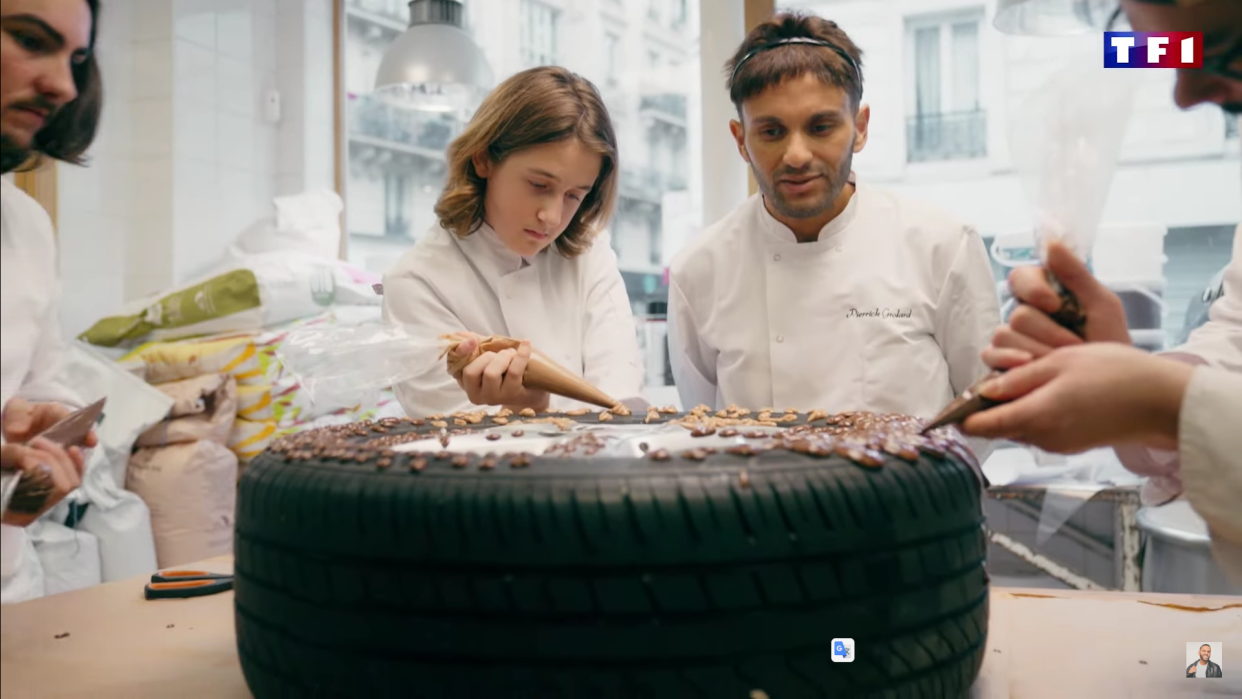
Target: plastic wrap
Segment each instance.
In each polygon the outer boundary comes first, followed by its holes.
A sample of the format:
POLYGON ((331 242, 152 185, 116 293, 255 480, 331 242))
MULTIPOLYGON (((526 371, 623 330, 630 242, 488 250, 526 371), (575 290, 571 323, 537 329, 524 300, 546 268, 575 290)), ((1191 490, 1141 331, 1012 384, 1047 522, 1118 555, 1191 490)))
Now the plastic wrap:
POLYGON ((1075 62, 1055 74, 1023 101, 1010 119, 1009 132, 1011 156, 1034 214, 1036 244, 1041 261, 1045 259, 1047 242, 1058 238, 1085 261, 1093 247, 1115 169, 1133 99, 1133 84, 1119 71, 1109 71, 1075 62))
POLYGON ((334 409, 376 405, 381 391, 388 387, 424 374, 429 370, 444 371, 443 363, 438 359, 445 345, 440 341, 415 338, 399 327, 386 325, 358 325, 354 326, 312 326, 291 331, 275 353, 285 370, 293 375, 316 408, 334 409))
MULTIPOLYGON (((1094 247, 1102 214, 1110 189, 1133 100, 1133 83, 1120 71, 1108 71, 1076 61, 1061 70, 1023 100, 1009 121, 1010 153, 1034 215, 1035 244, 1041 262, 1046 260, 1048 242, 1058 239, 1086 263, 1094 247)), ((1048 482, 1037 537, 1041 545, 1096 493, 1107 487, 1094 468, 1064 474, 1060 480, 1048 482)))

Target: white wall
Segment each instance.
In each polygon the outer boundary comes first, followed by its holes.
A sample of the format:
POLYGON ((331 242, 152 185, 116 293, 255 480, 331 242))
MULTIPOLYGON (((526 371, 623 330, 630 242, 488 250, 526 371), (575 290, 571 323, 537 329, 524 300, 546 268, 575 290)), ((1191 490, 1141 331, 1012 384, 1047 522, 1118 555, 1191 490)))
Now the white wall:
POLYGON ((63 322, 66 332, 75 335, 101 317, 118 311, 123 303, 163 291, 214 266, 227 245, 249 224, 270 212, 273 195, 334 185, 331 0, 206 0, 111 0, 104 4, 97 47, 106 91, 103 124, 88 167, 59 166, 58 218, 65 300, 63 322), (282 94, 283 115, 278 124, 265 119, 261 100, 273 88, 282 94))

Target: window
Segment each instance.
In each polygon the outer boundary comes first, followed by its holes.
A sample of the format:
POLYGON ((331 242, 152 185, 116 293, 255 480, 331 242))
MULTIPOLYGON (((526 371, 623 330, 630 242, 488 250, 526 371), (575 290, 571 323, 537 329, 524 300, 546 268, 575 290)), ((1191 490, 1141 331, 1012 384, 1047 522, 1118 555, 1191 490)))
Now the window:
POLYGON ((620 36, 613 33, 605 33, 604 38, 605 82, 609 87, 614 87, 619 83, 620 57, 620 36))
POLYGON ((557 64, 559 12, 554 8, 537 0, 521 0, 520 50, 523 68, 557 64))
MULTIPOLYGON (((1009 110, 1022 104, 1030 93, 1081 55, 1099 55, 1099 33, 1051 40, 1002 36, 984 16, 997 3, 976 1, 978 8, 961 10, 962 3, 943 0, 899 3, 870 0, 776 0, 777 10, 803 9, 837 20, 865 52, 865 94, 872 116, 868 143, 853 163, 860 180, 883 178, 881 185, 932 203, 978 228, 985 241, 996 241, 993 259, 999 294, 1007 294, 1005 258, 1032 255, 1034 215, 1011 159, 989 147, 1009 140, 1009 110), (901 6, 913 12, 898 23, 891 14, 901 6), (904 86, 896 95, 882 86, 904 86)), ((1126 304, 1134 340, 1147 349, 1174 347, 1203 316, 1202 299, 1219 286, 1220 273, 1229 260, 1231 239, 1238 223, 1237 192, 1242 190, 1242 167, 1237 118, 1229 116, 1209 129, 1200 128, 1205 112, 1218 112, 1215 106, 1183 113, 1170 99, 1175 75, 1170 71, 1139 71, 1147 96, 1136 96, 1110 199, 1101 218, 1099 233, 1135 228, 1150 232, 1150 237, 1129 229, 1122 242, 1096 244, 1092 265, 1102 281, 1119 293, 1126 304), (1163 147, 1163 135, 1186 126, 1177 146, 1163 147), (1152 143, 1163 148, 1152 158, 1152 143), (1163 244, 1152 240, 1163 229, 1163 244)))
MULTIPOLYGON (((698 10, 689 0, 660 11, 660 0, 620 0, 550 3, 532 0, 485 2, 468 1, 468 32, 491 39, 480 43, 498 83, 526 67, 543 64, 561 64, 603 87, 620 146, 620 190, 615 214, 607 229, 632 303, 645 324, 647 309, 661 307, 668 300, 662 272, 668 263, 664 250, 675 251, 702 223, 689 192, 699 175, 690 165, 691 142, 698 137, 699 122, 687 119, 688 107, 699 99, 698 28, 692 21, 663 30, 677 37, 655 49, 646 43, 648 24, 618 21, 618 17, 642 17, 653 7, 663 22, 685 5, 687 14, 698 10)), ((469 119, 469 114, 435 114, 398 109, 372 97, 374 78, 386 48, 404 31, 408 14, 404 3, 392 0, 345 0, 341 27, 345 150, 345 208, 349 260, 377 273, 385 271, 436 223, 433 209, 446 175, 445 149, 469 119)), ((665 376, 662 351, 650 370, 648 375, 665 376)))
POLYGON ((913 162, 986 157, 986 123, 980 100, 979 49, 979 23, 976 18, 932 22, 920 21, 911 25, 911 41, 913 112, 908 118, 908 161, 913 162))

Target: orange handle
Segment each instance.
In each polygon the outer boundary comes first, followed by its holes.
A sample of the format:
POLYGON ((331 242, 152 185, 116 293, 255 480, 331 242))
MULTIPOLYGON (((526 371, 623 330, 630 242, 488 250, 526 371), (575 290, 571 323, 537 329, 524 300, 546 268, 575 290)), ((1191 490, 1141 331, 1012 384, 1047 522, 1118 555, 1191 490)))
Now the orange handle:
POLYGON ((154 590, 162 590, 179 589, 203 586, 217 584, 217 580, 189 580, 191 581, 167 582, 150 583, 149 587, 154 590))

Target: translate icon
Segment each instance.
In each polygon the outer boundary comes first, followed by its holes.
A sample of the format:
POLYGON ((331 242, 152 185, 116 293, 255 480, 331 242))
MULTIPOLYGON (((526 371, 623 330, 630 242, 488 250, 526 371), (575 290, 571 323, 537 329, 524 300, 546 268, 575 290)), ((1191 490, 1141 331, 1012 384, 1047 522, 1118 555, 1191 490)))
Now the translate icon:
POLYGON ((831 658, 833 662, 853 662, 854 658, 854 639, 845 638, 843 639, 833 639, 832 643, 831 658))

